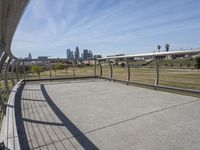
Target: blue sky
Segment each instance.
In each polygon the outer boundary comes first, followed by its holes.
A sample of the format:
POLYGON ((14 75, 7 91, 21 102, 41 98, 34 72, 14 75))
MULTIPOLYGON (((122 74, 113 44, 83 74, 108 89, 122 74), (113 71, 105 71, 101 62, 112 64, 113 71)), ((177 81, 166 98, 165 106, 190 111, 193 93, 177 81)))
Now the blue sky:
POLYGON ((111 54, 116 54, 120 53, 131 54, 150 52, 156 50, 157 45, 160 44, 164 50, 164 44, 169 43, 172 49, 200 48, 200 0, 31 0, 21 20, 14 37, 12 45, 13 54, 19 57, 26 57, 30 51, 33 57, 41 56, 62 57, 66 57, 66 49, 71 48, 73 51, 77 45, 81 49, 91 49, 96 54, 101 54, 105 56, 111 54))

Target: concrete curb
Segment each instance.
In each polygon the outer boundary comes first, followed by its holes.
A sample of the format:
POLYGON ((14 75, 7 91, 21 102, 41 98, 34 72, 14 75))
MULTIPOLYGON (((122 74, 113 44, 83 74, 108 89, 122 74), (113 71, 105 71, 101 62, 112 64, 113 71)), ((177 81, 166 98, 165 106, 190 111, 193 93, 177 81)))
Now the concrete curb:
POLYGON ((15 105, 14 107, 15 101, 15 97, 18 89, 21 85, 23 82, 23 80, 21 80, 14 86, 10 93, 9 98, 7 104, 6 110, 6 114, 4 115, 2 125, 0 137, 1 141, 3 141, 5 146, 5 149, 11 149, 20 150, 20 146, 18 136, 16 125, 15 112, 15 105))

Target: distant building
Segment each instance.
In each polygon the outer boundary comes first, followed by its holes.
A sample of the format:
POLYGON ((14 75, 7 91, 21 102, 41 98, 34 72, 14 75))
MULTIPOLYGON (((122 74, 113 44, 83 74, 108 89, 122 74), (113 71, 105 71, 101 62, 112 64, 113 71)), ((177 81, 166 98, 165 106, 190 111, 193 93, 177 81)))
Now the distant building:
POLYGON ((78 46, 77 45, 75 52, 75 58, 76 60, 80 59, 80 54, 78 46))
POLYGON ((67 53, 67 59, 70 60, 74 59, 74 55, 73 51, 70 50, 72 49, 67 49, 66 55, 67 53))
POLYGON ((69 56, 70 61, 71 60, 74 59, 74 55, 73 51, 70 51, 69 56))
POLYGON ((84 60, 88 59, 88 57, 89 53, 87 49, 84 49, 83 52, 83 58, 84 60))
POLYGON ((48 56, 38 56, 38 59, 41 60, 47 60, 48 58, 48 56))
POLYGON ((28 58, 28 59, 32 59, 32 56, 30 52, 28 58))
POLYGON ((91 60, 84 60, 83 63, 85 65, 94 65, 95 64, 95 60, 93 59, 91 60))
POLYGON ((70 51, 72 50, 68 49, 67 48, 66 55, 67 55, 67 59, 70 59, 70 51))
POLYGON ((45 63, 46 61, 47 59, 48 61, 48 56, 38 56, 38 60, 40 61, 37 61, 37 64, 41 65, 45 63))
POLYGON ((32 56, 30 52, 27 58, 26 56, 24 59, 30 60, 31 58, 32 60, 32 56))
POLYGON ((103 57, 100 55, 94 55, 94 59, 101 58, 103 57))
POLYGON ((84 56, 82 52, 81 55, 82 60, 84 56))
POLYGON ((93 58, 93 54, 91 50, 88 52, 88 57, 89 59, 93 58))
MULTIPOLYGON (((32 59, 31 53, 29 53, 28 57, 26 57, 23 59, 30 60, 32 59)), ((29 65, 33 63, 30 61, 25 61, 25 65, 29 65)))

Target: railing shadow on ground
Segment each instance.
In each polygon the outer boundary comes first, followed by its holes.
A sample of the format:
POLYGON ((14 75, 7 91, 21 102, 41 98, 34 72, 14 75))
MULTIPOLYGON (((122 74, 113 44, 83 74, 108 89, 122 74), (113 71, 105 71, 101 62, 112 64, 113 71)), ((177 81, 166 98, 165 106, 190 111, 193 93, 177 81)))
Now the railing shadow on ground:
POLYGON ((23 121, 22 113, 21 102, 22 94, 24 87, 24 83, 18 90, 16 94, 15 107, 15 112, 16 122, 16 126, 19 138, 19 139, 20 148, 23 150, 28 150, 30 149, 27 136, 26 134, 25 127, 23 121))
POLYGON ((93 143, 90 140, 73 122, 62 112, 54 102, 49 96, 43 84, 41 84, 41 90, 47 102, 51 108, 57 116, 62 122, 64 126, 68 129, 73 136, 84 149, 90 149, 95 150, 93 149, 98 149, 98 147, 93 143))
MULTIPOLYGON (((72 138, 75 138, 80 145, 85 149, 98 149, 98 147, 81 131, 67 116, 63 113, 49 96, 43 84, 41 86, 40 85, 41 91, 45 99, 44 101, 48 104, 58 118, 60 119, 61 123, 49 122, 34 120, 26 118, 23 118, 22 113, 22 109, 21 100, 23 100, 22 97, 22 93, 24 89, 24 85, 23 85, 19 88, 17 93, 16 96, 15 107, 16 125, 19 138, 20 148, 23 150, 29 150, 30 148, 28 139, 27 135, 28 136, 26 132, 24 122, 29 122, 37 124, 49 125, 58 126, 63 126, 72 134, 72 138)), ((27 101, 29 101, 30 100, 28 98, 27 101)), ((31 102, 33 100, 31 99, 30 99, 31 102)))

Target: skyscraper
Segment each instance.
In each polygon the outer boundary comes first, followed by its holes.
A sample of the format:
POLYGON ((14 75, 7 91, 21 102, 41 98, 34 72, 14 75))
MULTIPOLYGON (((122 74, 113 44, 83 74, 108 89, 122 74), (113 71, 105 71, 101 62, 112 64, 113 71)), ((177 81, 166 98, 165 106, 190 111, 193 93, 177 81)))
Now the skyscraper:
POLYGON ((32 59, 32 56, 30 52, 28 58, 28 59, 32 59))
POLYGON ((91 50, 89 50, 88 57, 88 58, 92 59, 90 58, 93 58, 93 54, 91 50))
POLYGON ((67 59, 70 59, 70 51, 72 50, 68 49, 67 49, 66 53, 67 55, 67 59))
POLYGON ((87 59, 88 57, 88 51, 89 50, 85 49, 83 51, 83 59, 87 59))
POLYGON ((77 61, 80 57, 80 55, 78 46, 77 45, 75 52, 75 58, 77 61))
POLYGON ((74 55, 73 51, 70 51, 69 54, 69 58, 70 60, 74 59, 74 55))

